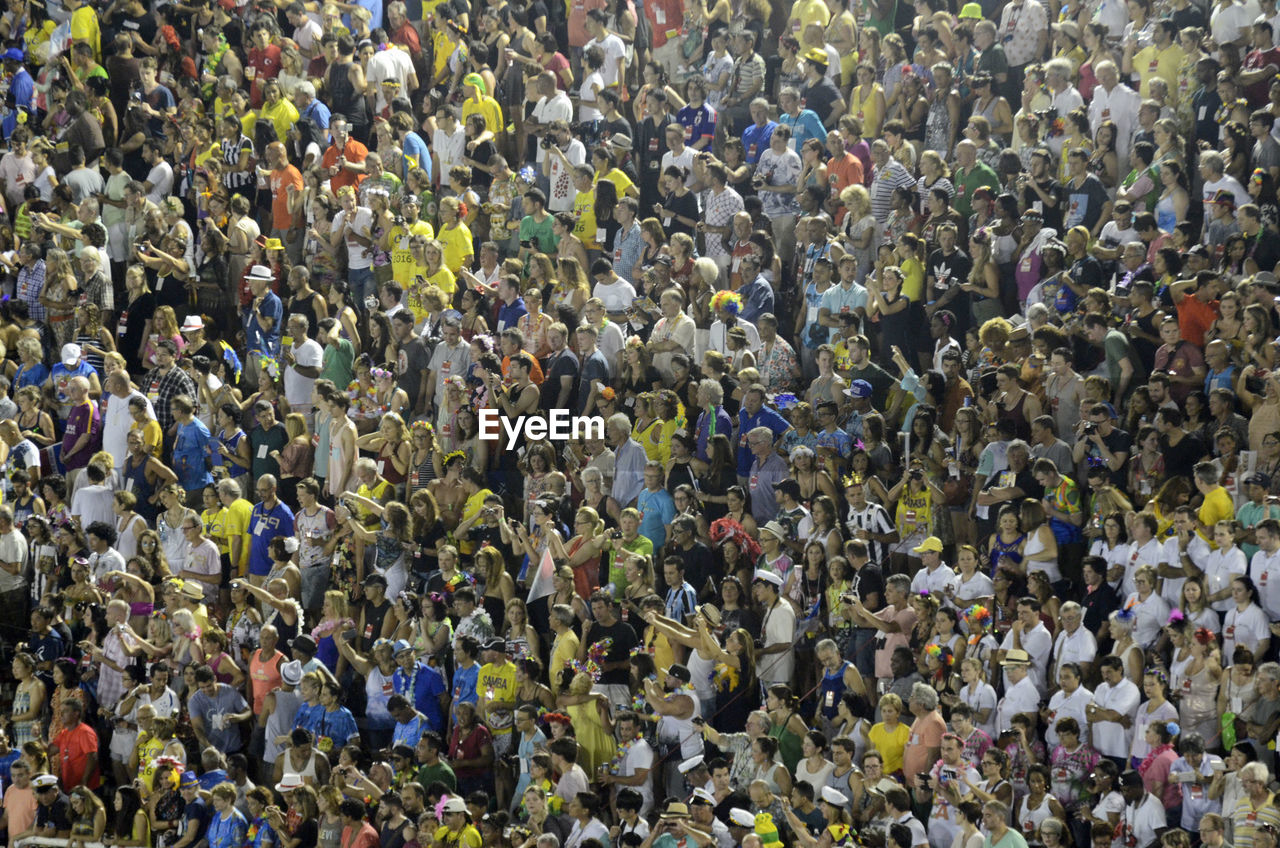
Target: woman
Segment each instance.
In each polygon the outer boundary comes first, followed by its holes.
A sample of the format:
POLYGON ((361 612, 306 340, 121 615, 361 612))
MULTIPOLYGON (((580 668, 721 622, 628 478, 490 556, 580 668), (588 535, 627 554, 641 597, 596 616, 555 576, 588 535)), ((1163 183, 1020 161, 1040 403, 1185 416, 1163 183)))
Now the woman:
POLYGON ((850 97, 849 114, 856 116, 862 125, 863 137, 868 143, 881 137, 881 133, 887 110, 887 106, 885 90, 878 80, 876 68, 871 64, 864 62, 858 65, 856 69, 857 84, 853 89, 850 97))
POLYGON ((1161 192, 1155 208, 1158 229, 1164 233, 1172 233, 1177 222, 1184 220, 1189 206, 1188 183, 1185 170, 1179 161, 1170 159, 1161 163, 1159 170, 1161 192))
POLYGON ((1005 751, 993 746, 984 753, 980 762, 979 772, 983 780, 975 786, 966 776, 960 777, 970 794, 983 804, 996 800, 1007 805, 1012 809, 1013 795, 1013 787, 1007 778, 1009 756, 1005 751))
MULTIPOLYGON (((1082 741, 1079 720, 1070 716, 1057 718, 1054 728, 1059 741, 1050 754, 1051 791, 1053 796, 1068 814, 1073 814, 1088 797, 1087 782, 1101 756, 1095 750, 1082 741)), ((1079 679, 1075 672, 1079 671, 1078 666, 1073 669, 1072 678, 1078 687, 1079 679)))
POLYGON ((1267 618, 1259 603, 1259 593, 1251 578, 1245 574, 1239 574, 1232 579, 1232 608, 1228 610, 1224 618, 1223 655, 1232 655, 1237 646, 1247 647, 1255 656, 1265 656, 1271 640, 1267 618))
POLYGON ((1119 179, 1119 163, 1116 146, 1117 138, 1117 128, 1115 122, 1108 119, 1100 122, 1095 131, 1093 149, 1086 164, 1087 171, 1098 177, 1107 189, 1114 189, 1119 179))
POLYGON ((1165 475, 1164 456, 1158 431, 1150 425, 1144 425, 1139 429, 1137 443, 1140 449, 1130 458, 1128 473, 1129 481, 1128 490, 1134 497, 1134 505, 1140 507, 1145 506, 1147 502, 1163 484, 1165 475))
POLYGON ((489 784, 489 771, 493 766, 494 755, 491 737, 487 728, 478 722, 474 704, 463 702, 454 707, 454 724, 449 743, 448 757, 457 778, 459 791, 465 795, 489 784))
POLYGON ((1197 628, 1193 631, 1185 631, 1187 636, 1186 643, 1190 653, 1190 660, 1174 678, 1178 695, 1179 723, 1185 733, 1196 733, 1207 739, 1212 739, 1221 731, 1221 725, 1217 708, 1217 695, 1223 675, 1220 652, 1212 632, 1204 628, 1197 628))
MULTIPOLYGON (((1216 548, 1212 550, 1203 568, 1203 580, 1201 601, 1209 606, 1215 613, 1228 613, 1234 606, 1231 600, 1233 592, 1232 582, 1235 576, 1246 574, 1247 564, 1245 554, 1236 544, 1236 535, 1240 526, 1233 519, 1216 522, 1213 532, 1216 548)), ((1217 622, 1199 621, 1194 626, 1208 626, 1213 632, 1218 633, 1217 622)))
POLYGON ((872 726, 865 736, 865 743, 874 747, 883 759, 885 771, 891 774, 901 772, 903 753, 910 734, 906 725, 900 722, 903 709, 902 700, 897 694, 887 693, 879 699, 879 708, 882 721, 872 726))
POLYGON ((1137 771, 1142 778, 1143 786, 1147 793, 1161 799, 1167 811, 1181 810, 1182 797, 1180 782, 1170 780, 1170 769, 1180 756, 1174 748, 1174 742, 1181 731, 1177 723, 1171 720, 1167 722, 1157 721, 1149 723, 1145 730, 1145 741, 1149 751, 1137 766, 1137 771))
POLYGON ((1147 699, 1139 708, 1133 720, 1133 739, 1130 751, 1130 763, 1134 767, 1152 752, 1154 747, 1147 735, 1148 726, 1163 725, 1176 720, 1178 716, 1177 708, 1167 699, 1168 689, 1168 679, 1164 672, 1158 669, 1148 669, 1143 677, 1142 689, 1147 699))
POLYGON ((1027 839, 1029 845, 1038 842, 1037 835, 1040 825, 1051 816, 1060 820, 1065 819, 1065 812, 1061 803, 1049 791, 1050 770, 1043 763, 1036 763, 1028 769, 1027 778, 1028 794, 1017 799, 1012 815, 1015 828, 1027 839))
POLYGON ((1082 805, 1079 810, 1080 819, 1091 827, 1104 826, 1113 830, 1120 825, 1122 815, 1126 808, 1126 802, 1118 787, 1119 768, 1113 760, 1102 758, 1096 766, 1092 778, 1094 801, 1092 806, 1082 805))
POLYGON ((152 845, 151 838, 152 828, 138 788, 131 785, 122 785, 115 791, 113 798, 113 811, 111 833, 106 839, 110 844, 124 848, 148 848, 152 845))
POLYGON ((107 813, 102 801, 86 785, 79 785, 72 790, 69 797, 69 817, 71 821, 70 837, 67 842, 68 848, 85 848, 88 843, 99 843, 105 831, 107 823, 107 813))
POLYGON ((36 676, 36 661, 29 653, 21 652, 14 656, 11 667, 14 680, 17 682, 10 715, 10 742, 18 748, 25 742, 38 741, 43 738, 40 719, 43 712, 46 696, 45 684, 36 676))
POLYGON ((210 819, 206 835, 210 848, 241 848, 247 843, 248 824, 244 816, 236 807, 237 794, 235 784, 228 781, 216 785, 210 792, 214 815, 210 819))

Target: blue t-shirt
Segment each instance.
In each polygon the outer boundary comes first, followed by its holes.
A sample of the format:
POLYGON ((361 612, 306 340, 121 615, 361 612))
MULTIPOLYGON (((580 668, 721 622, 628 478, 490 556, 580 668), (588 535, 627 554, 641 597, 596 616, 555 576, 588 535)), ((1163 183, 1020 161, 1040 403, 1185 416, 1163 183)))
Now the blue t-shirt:
POLYGON ((773 131, 778 124, 770 120, 762 127, 753 123, 742 132, 742 140, 746 154, 745 161, 753 165, 757 163, 761 154, 768 149, 773 131))
POLYGON ((642 490, 637 499, 637 508, 641 514, 640 534, 652 542, 655 550, 662 547, 666 540, 666 525, 670 524, 676 515, 673 498, 665 488, 661 488, 656 491, 642 490))
POLYGON ((411 157, 416 160, 418 166, 425 169, 430 180, 432 172, 432 162, 429 150, 423 139, 416 133, 412 131, 406 134, 401 144, 404 172, 401 176, 402 180, 407 180, 411 157))
POLYGON ((19 68, 9 83, 9 93, 6 99, 6 105, 10 110, 4 118, 2 128, 6 140, 17 127, 19 111, 30 114, 34 92, 34 83, 32 77, 25 68, 19 68))
POLYGON ((178 476, 178 481, 184 490, 190 491, 203 488, 212 482, 212 477, 206 462, 210 433, 207 426, 198 418, 193 418, 190 423, 178 425, 172 453, 175 472, 178 476))
POLYGON ((48 367, 42 363, 38 362, 29 367, 22 364, 15 374, 12 387, 14 391, 29 386, 41 387, 49 379, 50 371, 48 367))
POLYGON ((428 718, 429 729, 439 733, 444 729, 444 714, 438 697, 446 691, 444 678, 441 671, 425 662, 420 662, 413 683, 413 692, 411 696, 407 691, 409 684, 409 676, 399 667, 393 674, 393 685, 396 692, 411 698, 414 708, 428 718))
POLYGON ((329 738, 332 742, 332 746, 329 750, 336 752, 346 745, 348 741, 359 733, 356 721, 349 709, 340 706, 335 711, 322 711, 319 717, 317 738, 329 738))
POLYGON ((462 703, 476 704, 478 700, 478 693, 477 689, 480 667, 479 663, 473 663, 470 668, 457 667, 453 676, 453 702, 455 710, 457 704, 462 703))
POLYGON ((274 509, 265 510, 262 503, 255 504, 252 511, 249 526, 251 537, 251 544, 249 560, 249 574, 258 576, 267 575, 271 570, 272 564, 269 554, 269 544, 276 536, 292 536, 294 532, 294 515, 288 506, 279 501, 274 509))
POLYGON ((687 105, 677 113, 677 122, 685 128, 685 143, 691 146, 703 138, 710 140, 714 136, 717 118, 715 110, 704 103, 701 107, 695 108, 687 105))
POLYGON ((817 138, 825 142, 827 132, 816 112, 809 109, 802 109, 798 117, 784 112, 779 119, 779 123, 792 128, 793 134, 791 143, 792 149, 799 153, 803 144, 810 138, 817 138))
POLYGON ((527 314, 527 309, 522 298, 518 297, 509 305, 501 302, 497 314, 497 327, 499 332, 506 329, 515 328, 520 318, 527 314))
POLYGON ((247 821, 241 812, 232 807, 226 817, 215 812, 209 821, 206 837, 209 848, 241 848, 245 845, 247 834, 247 821))
POLYGON ((300 118, 308 118, 320 129, 327 130, 329 126, 331 117, 331 110, 323 103, 317 99, 313 99, 306 109, 301 112, 300 118))
POLYGON ((261 327, 254 312, 251 308, 247 311, 244 323, 249 351, 279 358, 281 354, 281 322, 283 311, 281 300, 274 292, 268 291, 264 297, 259 310, 263 318, 272 318, 272 329, 264 331, 261 327))

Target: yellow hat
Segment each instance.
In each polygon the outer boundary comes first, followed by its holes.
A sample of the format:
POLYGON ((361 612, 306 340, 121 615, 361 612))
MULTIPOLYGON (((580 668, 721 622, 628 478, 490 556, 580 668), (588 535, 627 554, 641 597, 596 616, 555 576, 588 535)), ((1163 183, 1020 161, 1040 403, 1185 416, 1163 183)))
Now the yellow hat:
POLYGON ((804 58, 808 61, 821 65, 825 67, 829 65, 829 57, 825 50, 817 47, 812 47, 805 51, 804 58))
POLYGON ((943 545, 940 539, 935 536, 929 536, 922 541, 920 545, 913 548, 912 550, 917 553, 930 552, 942 553, 943 549, 943 545))
POLYGON ((260 237, 258 241, 259 246, 266 250, 284 250, 284 246, 282 242, 279 238, 267 237, 260 237))

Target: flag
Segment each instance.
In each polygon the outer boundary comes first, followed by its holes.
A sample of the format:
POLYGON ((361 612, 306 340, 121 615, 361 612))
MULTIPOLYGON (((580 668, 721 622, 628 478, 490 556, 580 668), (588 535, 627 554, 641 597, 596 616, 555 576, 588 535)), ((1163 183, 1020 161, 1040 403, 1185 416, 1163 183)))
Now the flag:
POLYGON ((543 553, 542 557, 538 565, 537 570, 529 584, 530 587, 526 603, 531 604, 540 599, 551 595, 554 591, 552 577, 555 571, 555 566, 548 548, 543 553))

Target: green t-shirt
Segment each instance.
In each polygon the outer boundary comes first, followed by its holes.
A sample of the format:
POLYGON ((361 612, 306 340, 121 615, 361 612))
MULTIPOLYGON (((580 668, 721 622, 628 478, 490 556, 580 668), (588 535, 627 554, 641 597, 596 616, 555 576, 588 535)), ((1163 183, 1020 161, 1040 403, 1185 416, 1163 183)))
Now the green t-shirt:
POLYGON ((436 765, 432 766, 423 765, 418 768, 416 776, 417 782, 423 787, 424 793, 431 784, 438 781, 446 785, 452 793, 457 791, 457 780, 452 768, 442 758, 436 765))
POLYGON ((353 345, 348 339, 340 338, 335 346, 327 343, 324 348, 320 377, 332 381, 335 386, 348 386, 354 378, 353 366, 355 357, 353 345))
MULTIPOLYGON (((623 592, 627 584, 624 567, 618 562, 611 552, 608 573, 608 582, 614 585, 614 597, 619 599, 623 597, 623 592)), ((629 552, 649 557, 653 556, 653 545, 651 540, 644 536, 638 536, 634 540, 624 543, 623 548, 629 552)))
POLYGON ((521 221, 519 231, 519 238, 520 242, 533 241, 535 249, 541 252, 549 254, 556 250, 558 243, 558 239, 553 232, 553 226, 554 216, 548 214, 543 222, 539 223, 530 215, 526 215, 521 221))
POLYGON ((1000 184, 998 176, 988 165, 978 160, 967 172, 961 173, 958 169, 953 178, 953 183, 956 189, 956 194, 953 206, 956 212, 960 214, 965 221, 972 213, 972 201, 973 193, 980 187, 987 187, 999 194, 1000 184))

